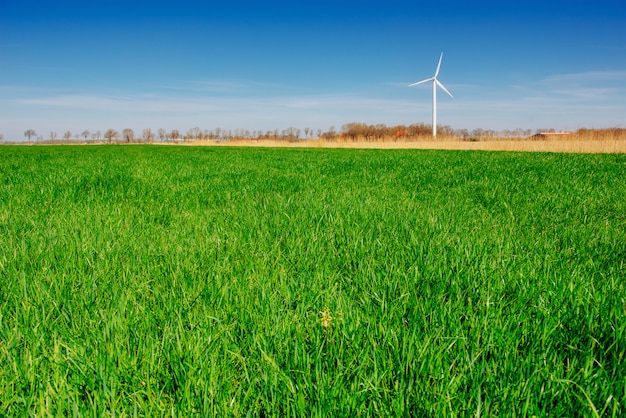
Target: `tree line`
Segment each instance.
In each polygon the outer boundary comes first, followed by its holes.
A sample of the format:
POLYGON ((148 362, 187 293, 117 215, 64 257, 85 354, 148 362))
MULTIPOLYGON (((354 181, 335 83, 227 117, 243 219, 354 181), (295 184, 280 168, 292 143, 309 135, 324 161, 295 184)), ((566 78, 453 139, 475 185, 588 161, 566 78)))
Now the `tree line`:
MULTIPOLYGON (((176 129, 168 130, 161 128, 155 131, 149 128, 145 129, 138 136, 131 127, 118 131, 110 128, 104 132, 84 130, 74 133, 66 130, 60 138, 57 132, 51 131, 45 138, 30 128, 23 133, 30 143, 59 143, 76 141, 102 143, 123 143, 186 142, 203 140, 224 142, 242 140, 263 140, 296 141, 311 139, 322 139, 330 141, 405 141, 432 138, 432 125, 420 124, 387 126, 383 124, 369 125, 369 124, 353 122, 344 125, 337 131, 333 125, 327 130, 306 128, 302 129, 292 127, 285 129, 266 130, 228 129, 216 128, 212 130, 195 127, 183 133, 176 129)), ((519 139, 532 137, 533 133, 546 132, 557 132, 552 128, 531 130, 519 128, 515 130, 453 129, 448 126, 438 126, 438 132, 443 137, 450 137, 466 140, 503 139, 519 139)), ((602 137, 600 136, 626 137, 626 128, 590 129, 582 128, 576 131, 575 135, 602 137)), ((0 142, 5 138, 0 133, 0 142)))
MULTIPOLYGON (((120 131, 109 129, 104 132, 100 131, 91 132, 87 130, 74 133, 67 131, 61 137, 53 130, 46 136, 36 133, 32 128, 23 132, 29 143, 47 143, 76 141, 91 142, 127 143, 177 142, 201 140, 226 141, 248 139, 269 139, 295 141, 314 138, 316 133, 313 129, 307 128, 302 129, 291 127, 286 129, 269 131, 240 129, 230 130, 219 128, 212 130, 203 130, 198 127, 194 127, 183 133, 177 129, 169 130, 161 128, 154 132, 151 128, 144 129, 138 136, 132 128, 126 128, 120 131)), ((323 132, 320 128, 317 132, 319 138, 323 132)), ((4 139, 0 133, 0 140, 4 139)))

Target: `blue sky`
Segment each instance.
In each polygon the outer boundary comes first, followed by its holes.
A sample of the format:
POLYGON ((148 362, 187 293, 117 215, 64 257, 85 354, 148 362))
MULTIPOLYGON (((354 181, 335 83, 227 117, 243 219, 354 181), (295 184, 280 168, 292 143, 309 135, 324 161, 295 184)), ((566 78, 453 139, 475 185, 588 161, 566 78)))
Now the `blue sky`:
POLYGON ((502 2, 496 1, 317 0, 313 2, 281 1, 254 2, 234 0, 218 2, 119 0, 0 0, 0 131, 6 140, 24 140, 23 131, 31 128, 47 139, 51 130, 57 133, 132 128, 138 133, 144 128, 186 131, 191 128, 270 130, 292 127, 327 130, 351 122, 395 124, 431 123, 431 88, 407 85, 433 75, 441 51, 444 55, 439 79, 456 98, 438 93, 438 123, 457 129, 571 129, 625 126, 626 104, 626 3, 622 0, 592 0, 502 2))

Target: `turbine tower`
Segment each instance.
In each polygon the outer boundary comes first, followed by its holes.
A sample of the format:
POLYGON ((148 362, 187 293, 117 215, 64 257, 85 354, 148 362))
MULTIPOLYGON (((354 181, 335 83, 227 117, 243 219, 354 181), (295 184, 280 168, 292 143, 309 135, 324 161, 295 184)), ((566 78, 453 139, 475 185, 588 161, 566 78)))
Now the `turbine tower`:
POLYGON ((439 61, 436 70, 435 75, 432 77, 409 85, 414 86, 432 81, 433 91, 433 97, 432 122, 432 126, 433 138, 436 138, 436 132, 437 128, 436 119, 436 96, 437 86, 444 90, 450 97, 454 98, 452 95, 437 78, 440 69, 443 53, 441 53, 439 61))

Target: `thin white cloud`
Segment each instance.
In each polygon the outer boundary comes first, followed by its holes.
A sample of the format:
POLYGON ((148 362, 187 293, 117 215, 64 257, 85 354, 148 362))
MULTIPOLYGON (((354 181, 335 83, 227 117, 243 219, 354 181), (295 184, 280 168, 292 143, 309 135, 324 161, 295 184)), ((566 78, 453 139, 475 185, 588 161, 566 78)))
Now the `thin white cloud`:
POLYGON ((561 108, 568 108, 573 106, 579 108, 588 108, 590 115, 602 107, 614 108, 619 106, 626 112, 626 71, 595 71, 587 72, 553 75, 522 85, 514 85, 511 92, 520 101, 561 108))
POLYGON ((574 82, 578 83, 601 82, 626 81, 626 71, 592 71, 588 72, 572 73, 564 74, 560 74, 549 76, 543 79, 542 82, 551 84, 553 83, 574 82))
POLYGON ((237 110, 254 110, 265 113, 269 109, 316 109, 320 110, 336 108, 375 109, 380 110, 392 108, 403 108, 416 105, 408 101, 400 100, 378 99, 348 95, 281 96, 273 97, 195 97, 191 98, 179 97, 154 96, 146 97, 83 95, 59 95, 55 96, 21 99, 15 99, 14 103, 20 105, 35 106, 53 108, 127 112, 131 111, 146 113, 176 112, 185 113, 201 113, 214 111, 237 110))
POLYGON ((575 98, 589 100, 601 100, 613 97, 624 94, 625 90, 624 88, 576 88, 574 89, 553 90, 552 93, 570 97, 575 98))
POLYGON ((626 93, 626 71, 594 71, 578 73, 562 74, 549 76, 530 86, 531 89, 544 91, 542 94, 550 96, 555 95, 559 95, 574 100, 598 101, 617 100, 622 99, 626 93))
POLYGON ((217 110, 216 104, 204 101, 189 99, 146 97, 101 96, 95 95, 60 95, 56 96, 22 99, 15 100, 16 104, 52 108, 57 108, 87 110, 94 110, 112 112, 129 112, 152 113, 172 112, 177 113, 193 113, 217 110))
POLYGON ((199 94, 236 95, 253 95, 257 94, 274 95, 278 92, 294 90, 293 86, 247 80, 211 79, 199 79, 195 80, 172 80, 162 84, 151 86, 157 90, 175 91, 199 94))

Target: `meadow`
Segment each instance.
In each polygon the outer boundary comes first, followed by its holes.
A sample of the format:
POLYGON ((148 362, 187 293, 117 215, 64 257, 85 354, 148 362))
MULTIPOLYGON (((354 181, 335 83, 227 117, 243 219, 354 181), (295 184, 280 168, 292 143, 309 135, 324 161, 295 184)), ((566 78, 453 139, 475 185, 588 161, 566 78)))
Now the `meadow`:
POLYGON ((534 416, 624 416, 626 410, 626 154, 580 154, 410 150, 123 146, 104 146, 0 147, 0 416, 534 416))

